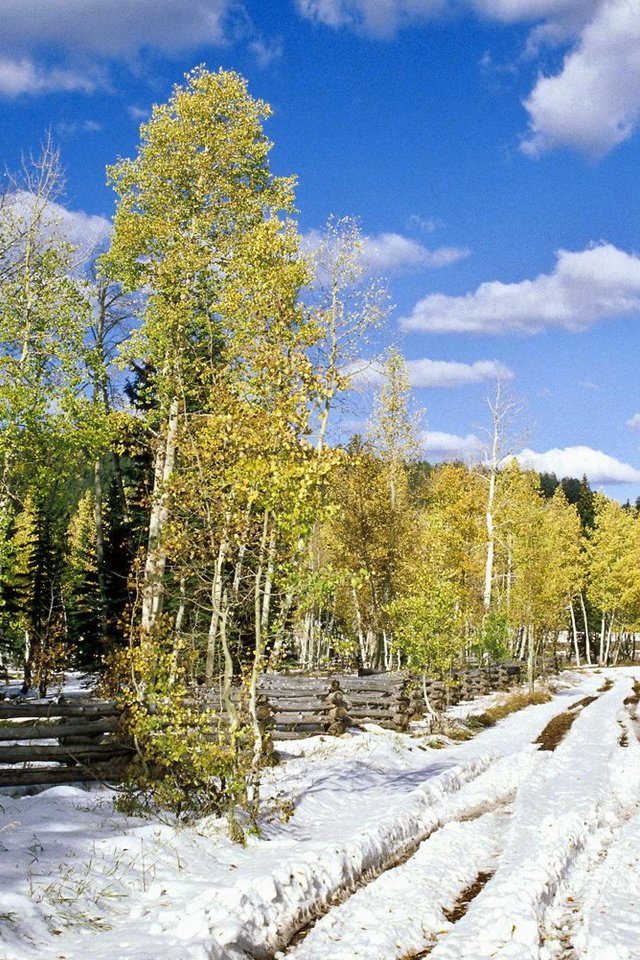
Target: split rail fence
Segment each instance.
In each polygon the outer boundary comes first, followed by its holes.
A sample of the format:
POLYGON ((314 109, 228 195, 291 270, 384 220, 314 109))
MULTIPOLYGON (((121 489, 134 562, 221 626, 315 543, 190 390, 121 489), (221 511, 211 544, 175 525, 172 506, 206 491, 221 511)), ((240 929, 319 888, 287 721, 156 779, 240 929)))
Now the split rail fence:
MULTIPOLYGON (((505 690, 522 681, 524 666, 514 661, 454 671, 446 681, 427 679, 424 685, 405 673, 335 674, 324 677, 295 674, 265 674, 259 680, 257 710, 265 741, 298 739, 320 734, 341 735, 349 727, 371 722, 390 729, 406 732, 411 721, 421 719, 426 711, 425 692, 432 707, 439 711, 463 700, 472 700, 493 690, 505 690)), ((119 712, 116 703, 86 698, 60 699, 42 704, 16 700, 0 701, 0 786, 65 783, 76 781, 118 782, 134 751, 119 734, 119 712)), ((192 703, 220 715, 225 714, 220 690, 200 691, 192 703)), ((547 661, 542 669, 545 674, 557 672, 555 661, 547 661)), ((240 689, 234 688, 232 698, 240 707, 240 689)))
POLYGON ((36 784, 51 784, 93 780, 106 781, 120 779, 123 769, 133 750, 118 738, 119 709, 113 702, 85 698, 67 699, 60 697, 57 701, 36 703, 25 701, 0 701, 0 786, 15 786, 36 784))

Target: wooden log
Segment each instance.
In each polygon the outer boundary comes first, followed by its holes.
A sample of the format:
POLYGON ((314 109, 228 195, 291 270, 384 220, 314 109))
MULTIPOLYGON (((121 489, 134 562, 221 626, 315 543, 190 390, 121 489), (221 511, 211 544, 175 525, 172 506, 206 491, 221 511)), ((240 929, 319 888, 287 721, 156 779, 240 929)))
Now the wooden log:
POLYGON ((0 764, 11 764, 40 761, 59 761, 64 762, 71 759, 94 760, 98 761, 102 758, 131 754, 132 748, 116 743, 106 743, 104 744, 82 744, 75 747, 68 747, 48 745, 10 746, 0 747, 0 764))
POLYGON ((308 722, 326 722, 329 716, 328 711, 323 710, 311 711, 285 711, 275 710, 273 716, 276 723, 283 721, 288 721, 296 720, 308 722))
MULTIPOLYGON (((274 712, 321 712, 327 710, 332 704, 323 698, 318 698, 311 700, 282 700, 274 699, 269 702, 269 708, 274 712)), ((343 704, 334 704, 338 706, 343 704)))
POLYGON ((0 787, 34 786, 76 782, 96 782, 117 783, 123 780, 123 770, 121 766, 103 770, 97 768, 77 766, 73 767, 60 767, 53 767, 31 768, 20 770, 0 768, 0 787))
POLYGON ((0 719, 6 719, 50 717, 96 717, 117 716, 120 712, 115 703, 110 702, 94 703, 85 706, 77 703, 69 704, 46 703, 32 704, 25 702, 17 703, 2 701, 0 705, 0 719))
POLYGON ((367 684, 357 684, 345 683, 341 688, 347 697, 359 694, 368 694, 378 696, 391 696, 404 689, 405 684, 397 684, 393 686, 378 686, 367 684))
POLYGON ((273 715, 282 713, 305 714, 323 714, 328 709, 329 705, 321 701, 302 705, 300 703, 282 704, 277 702, 271 703, 271 711, 273 715))
POLYGON ((323 699, 318 699, 313 701, 285 701, 275 700, 270 703, 271 708, 274 713, 282 713, 291 712, 295 713, 316 712, 322 712, 330 706, 323 699))
POLYGON ((315 731, 313 730, 306 731, 302 730, 279 730, 274 731, 273 738, 275 741, 282 740, 295 740, 308 738, 314 736, 318 736, 325 735, 326 731, 320 730, 315 731))
POLYGON ((116 731, 118 724, 117 717, 110 719, 99 719, 94 721, 82 723, 56 723, 33 725, 18 723, 14 725, 4 722, 0 723, 0 741, 55 739, 59 737, 71 738, 77 736, 98 736, 104 733, 116 731))
POLYGON ((385 729, 394 730, 400 732, 404 732, 408 727, 409 722, 407 718, 406 722, 398 723, 392 720, 384 720, 376 721, 377 725, 385 729))
POLYGON ((336 680, 329 680, 285 677, 277 680, 272 680, 266 681, 263 679, 259 681, 258 690, 261 693, 269 693, 275 691, 288 691, 327 692, 341 688, 340 685, 336 680))
POLYGON ((393 691, 365 691, 354 690, 350 691, 344 691, 350 703, 365 702, 388 702, 394 700, 394 695, 393 691))
POLYGON ((332 692, 328 691, 322 691, 312 692, 296 690, 288 691, 272 691, 265 693, 265 697, 268 702, 273 703, 283 701, 287 701, 306 702, 304 703, 325 701, 332 692))
POLYGON ((358 710, 354 709, 350 709, 350 715, 353 720, 365 720, 369 719, 376 721, 379 719, 389 719, 396 715, 407 715, 403 712, 399 712, 389 709, 358 710))
POLYGON ((326 731, 328 735, 335 736, 340 736, 346 732, 346 724, 341 721, 336 721, 330 725, 326 731))
POLYGON ((345 707, 339 706, 333 706, 327 712, 327 716, 333 721, 340 719, 348 718, 350 714, 345 707))
POLYGON ((303 725, 296 725, 276 727, 272 733, 272 736, 276 739, 282 736, 283 734, 295 732, 309 736, 318 736, 327 732, 327 725, 303 725))
POLYGON ((344 705, 346 701, 345 700, 345 696, 341 690, 335 690, 328 693, 325 699, 327 703, 337 705, 344 705))

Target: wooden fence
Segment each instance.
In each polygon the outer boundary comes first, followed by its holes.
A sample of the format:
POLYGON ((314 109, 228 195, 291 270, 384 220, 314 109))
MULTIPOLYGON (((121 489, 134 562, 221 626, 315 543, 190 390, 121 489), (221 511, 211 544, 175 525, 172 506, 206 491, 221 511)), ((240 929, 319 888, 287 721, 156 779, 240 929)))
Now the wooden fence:
POLYGON ((274 735, 279 739, 293 739, 325 733, 332 735, 339 735, 345 732, 351 721, 347 707, 344 691, 339 678, 295 675, 266 674, 260 678, 259 691, 269 705, 272 713, 270 724, 274 735))
MULTIPOLYGON (((257 711, 266 744, 272 736, 279 740, 298 739, 320 734, 341 735, 349 727, 369 722, 404 732, 412 720, 420 719, 425 713, 424 688, 433 709, 443 710, 447 705, 474 699, 493 690, 505 690, 522 680, 525 665, 512 661, 454 671, 446 681, 427 679, 424 685, 404 672, 363 675, 341 674, 323 677, 297 674, 264 674, 259 681, 257 711)), ((62 783, 76 781, 118 781, 133 751, 118 735, 119 713, 115 703, 85 698, 71 699, 60 697, 57 702, 0 701, 0 786, 62 783)), ((224 710, 219 689, 198 692, 192 703, 223 717, 224 710)), ((542 665, 545 675, 558 670, 554 660, 542 665)), ((234 688, 231 695, 240 707, 240 688, 234 688)))
POLYGON ((66 783, 74 781, 105 780, 119 780, 124 765, 133 751, 118 739, 118 709, 112 702, 82 698, 67 700, 61 696, 57 702, 33 703, 26 701, 0 701, 0 786, 66 783))

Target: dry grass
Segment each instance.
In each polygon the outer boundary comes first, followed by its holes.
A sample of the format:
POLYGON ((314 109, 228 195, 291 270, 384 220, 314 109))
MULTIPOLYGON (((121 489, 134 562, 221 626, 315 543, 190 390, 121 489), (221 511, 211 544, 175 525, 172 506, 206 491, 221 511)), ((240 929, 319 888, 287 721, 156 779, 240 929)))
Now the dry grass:
POLYGON ((455 726, 447 730, 447 736, 452 740, 458 742, 464 742, 473 738, 476 731, 469 730, 467 727, 455 726))
POLYGON ((578 709, 573 712, 564 712, 559 714, 550 721, 538 737, 533 742, 539 745, 541 750, 548 751, 554 751, 567 734, 572 725, 579 715, 580 711, 578 709))
POLYGON ((530 693, 516 693, 509 696, 502 702, 477 715, 471 715, 468 719, 468 725, 484 728, 492 726, 512 713, 533 705, 537 705, 549 702, 553 698, 549 692, 540 690, 530 693))

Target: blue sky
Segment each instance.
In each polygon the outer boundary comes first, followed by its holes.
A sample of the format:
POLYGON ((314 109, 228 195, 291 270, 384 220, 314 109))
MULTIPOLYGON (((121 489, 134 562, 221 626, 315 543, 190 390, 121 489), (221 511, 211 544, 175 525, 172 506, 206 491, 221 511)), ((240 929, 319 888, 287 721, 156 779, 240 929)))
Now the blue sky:
POLYGON ((382 339, 397 342, 410 362, 417 404, 426 409, 425 448, 429 457, 472 452, 487 416, 485 399, 502 373, 523 408, 518 448, 533 467, 578 475, 586 471, 595 485, 622 499, 640 494, 640 410, 638 330, 640 293, 640 0, 108 0, 0 0, 0 105, 3 165, 15 169, 22 153, 35 149, 49 126, 60 145, 68 179, 65 202, 79 231, 100 227, 83 215, 111 217, 114 198, 105 183, 105 164, 134 152, 140 122, 195 63, 236 69, 248 78, 251 92, 272 104, 273 168, 279 173, 295 173, 301 231, 320 230, 329 215, 359 217, 371 261, 388 280, 395 308, 382 339))

